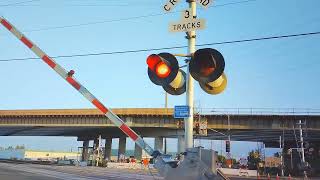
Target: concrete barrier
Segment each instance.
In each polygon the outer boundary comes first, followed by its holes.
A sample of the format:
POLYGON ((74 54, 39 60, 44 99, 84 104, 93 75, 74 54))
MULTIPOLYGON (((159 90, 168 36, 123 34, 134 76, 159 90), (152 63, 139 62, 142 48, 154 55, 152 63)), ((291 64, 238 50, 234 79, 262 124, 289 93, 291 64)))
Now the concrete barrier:
POLYGON ((128 169, 140 169, 144 166, 142 164, 138 163, 118 163, 108 162, 108 163, 107 167, 109 168, 113 168, 128 169))
POLYGON ((257 176, 257 171, 255 170, 246 170, 240 169, 242 170, 238 169, 224 168, 219 168, 219 169, 222 173, 226 175, 239 176, 243 175, 246 176, 257 176))

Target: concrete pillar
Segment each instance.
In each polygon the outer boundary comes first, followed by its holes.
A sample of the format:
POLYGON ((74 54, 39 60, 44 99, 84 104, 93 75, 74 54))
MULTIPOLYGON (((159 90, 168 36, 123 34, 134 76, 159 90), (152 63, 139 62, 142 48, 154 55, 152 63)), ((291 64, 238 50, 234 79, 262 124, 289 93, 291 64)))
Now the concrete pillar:
POLYGON ((85 140, 87 141, 83 141, 82 155, 81 160, 83 161, 87 161, 88 159, 88 154, 89 140, 85 140))
POLYGON ((122 155, 120 154, 125 155, 126 149, 126 137, 122 137, 120 138, 119 139, 118 157, 118 161, 119 161, 120 155, 122 155))
POLYGON ((185 152, 185 139, 183 135, 179 135, 181 136, 178 136, 178 141, 177 146, 178 144, 177 151, 178 153, 185 152))
POLYGON ((163 151, 163 137, 155 137, 154 145, 154 149, 157 150, 161 151, 162 153, 163 151))
POLYGON ((112 144, 112 138, 106 138, 105 143, 105 147, 104 156, 105 160, 107 158, 110 162, 111 158, 112 144))
POLYGON ((142 148, 141 148, 135 143, 134 155, 135 159, 140 160, 142 159, 142 148))

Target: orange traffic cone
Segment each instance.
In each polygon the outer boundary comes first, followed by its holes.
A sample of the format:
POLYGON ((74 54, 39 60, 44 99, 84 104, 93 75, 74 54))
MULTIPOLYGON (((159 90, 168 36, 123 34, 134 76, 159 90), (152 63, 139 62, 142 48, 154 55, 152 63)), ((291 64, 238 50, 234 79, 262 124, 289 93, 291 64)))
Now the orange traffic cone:
POLYGON ((271 180, 270 175, 268 172, 267 179, 270 180, 271 180))
POLYGON ((291 175, 289 173, 288 180, 291 180, 291 175))
POLYGON ((277 173, 276 180, 280 180, 280 178, 278 174, 277 173))

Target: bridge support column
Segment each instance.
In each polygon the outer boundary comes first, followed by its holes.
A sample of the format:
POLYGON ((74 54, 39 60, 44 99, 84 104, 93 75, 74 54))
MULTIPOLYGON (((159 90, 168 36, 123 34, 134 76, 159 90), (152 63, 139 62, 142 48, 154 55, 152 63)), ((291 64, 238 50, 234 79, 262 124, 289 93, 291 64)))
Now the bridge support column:
POLYGON ((104 159, 107 159, 109 162, 111 159, 112 144, 112 138, 106 138, 105 141, 105 148, 104 155, 104 159))
POLYGON ((154 145, 154 149, 157 150, 161 151, 162 153, 163 151, 163 137, 155 137, 154 145))
POLYGON ((177 153, 185 152, 185 139, 183 135, 179 135, 181 136, 178 136, 178 144, 177 142, 178 146, 177 149, 177 153))
POLYGON ((140 160, 142 159, 142 148, 140 147, 136 144, 135 143, 134 155, 135 159, 140 160))
POLYGON ((85 140, 87 141, 83 141, 82 154, 81 160, 83 161, 87 161, 88 159, 88 152, 89 144, 89 140, 85 140))
POLYGON ((120 139, 119 137, 119 141, 118 156, 118 162, 120 159, 120 155, 121 155, 125 156, 126 148, 126 137, 121 137, 120 139))

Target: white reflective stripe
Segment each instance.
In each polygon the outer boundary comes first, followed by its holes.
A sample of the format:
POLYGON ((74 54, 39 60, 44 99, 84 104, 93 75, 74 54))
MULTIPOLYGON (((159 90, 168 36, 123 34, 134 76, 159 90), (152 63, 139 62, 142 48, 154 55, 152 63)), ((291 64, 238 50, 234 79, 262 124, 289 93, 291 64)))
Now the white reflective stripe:
POLYGON ((91 102, 95 99, 96 99, 85 87, 81 86, 81 89, 80 87, 79 91, 85 98, 91 102))
POLYGON ((117 116, 110 111, 109 111, 104 115, 107 117, 118 127, 119 127, 123 124, 125 123, 117 116))
POLYGON ((19 39, 21 39, 23 36, 23 34, 19 32, 16 28, 13 27, 11 30, 12 33, 19 39))
POLYGON ((54 68, 54 69, 62 78, 66 79, 67 77, 67 73, 65 69, 63 68, 58 64, 57 63, 55 67, 54 68))
POLYGON ((46 55, 38 46, 34 45, 33 46, 31 49, 37 56, 41 58, 45 55, 46 55))
POLYGON ((146 143, 145 142, 139 135, 137 139, 135 142, 137 144, 149 154, 151 155, 153 153, 153 149, 146 143))

